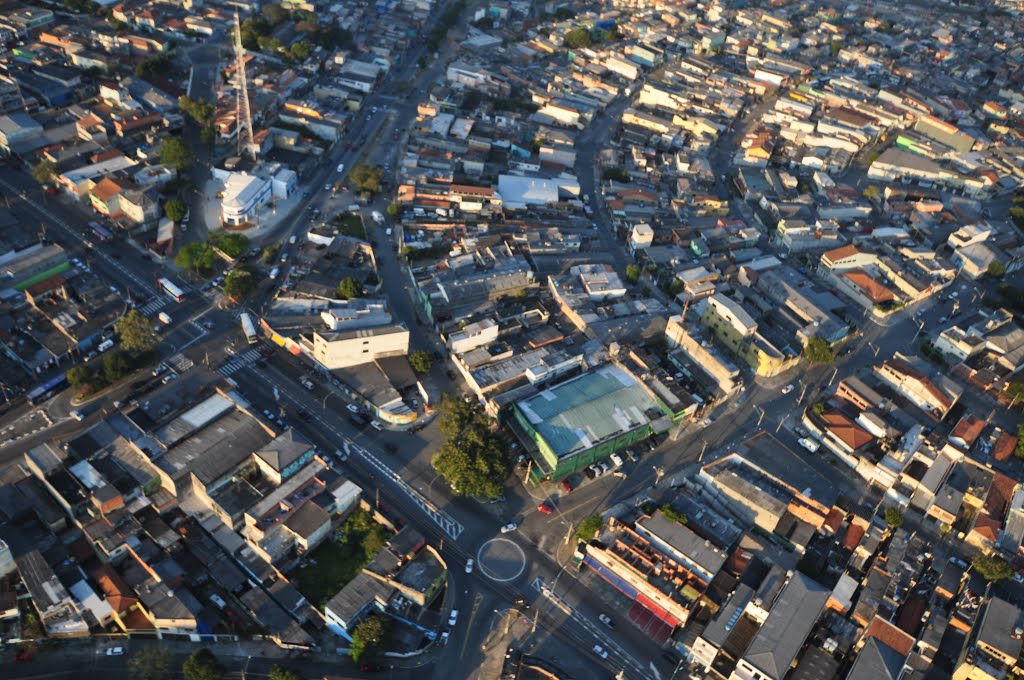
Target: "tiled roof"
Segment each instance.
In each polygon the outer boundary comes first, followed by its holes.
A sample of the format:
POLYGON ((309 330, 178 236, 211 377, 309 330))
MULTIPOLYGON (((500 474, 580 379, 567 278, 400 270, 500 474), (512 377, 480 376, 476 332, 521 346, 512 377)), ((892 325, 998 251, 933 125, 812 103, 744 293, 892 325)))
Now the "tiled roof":
POLYGON ((93 187, 90 194, 99 200, 105 203, 115 196, 122 192, 126 188, 108 177, 103 179, 93 187))
POLYGON ((998 461, 1006 461, 1014 452, 1018 442, 1018 438, 1007 431, 1002 431, 999 436, 993 448, 993 457, 998 461))
POLYGON ((962 439, 968 448, 972 447, 974 443, 981 434, 987 423, 983 420, 972 415, 967 415, 960 420, 954 428, 950 435, 950 439, 957 438, 962 439))
POLYGON ((870 443, 874 440, 874 436, 854 423, 851 419, 842 413, 832 412, 821 416, 827 427, 832 433, 851 448, 855 450, 870 443))
POLYGON ((858 269, 845 272, 842 275, 856 286, 874 303, 880 303, 890 301, 895 299, 895 295, 887 287, 876 281, 863 271, 858 269))
POLYGON ((823 262, 826 260, 833 262, 859 254, 860 252, 857 247, 851 244, 848 244, 843 246, 830 250, 823 254, 821 258, 823 262))

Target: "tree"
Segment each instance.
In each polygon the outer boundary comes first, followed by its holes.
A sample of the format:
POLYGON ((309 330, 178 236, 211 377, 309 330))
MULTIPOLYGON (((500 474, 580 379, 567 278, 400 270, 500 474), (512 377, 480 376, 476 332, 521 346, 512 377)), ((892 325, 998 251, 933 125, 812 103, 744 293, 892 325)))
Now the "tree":
POLYGON ((197 273, 204 275, 208 274, 213 266, 215 255, 212 247, 205 243, 195 242, 183 247, 176 256, 174 261, 177 266, 195 271, 197 273))
POLYGON ((409 360, 410 364, 416 373, 424 375, 430 372, 433 364, 433 356, 428 352, 424 350, 416 350, 409 355, 409 360))
POLYGON ((277 4, 265 4, 261 9, 262 16, 269 23, 270 27, 275 27, 284 21, 288 19, 288 12, 281 6, 277 4))
POLYGON ((301 40, 291 45, 288 51, 291 58, 300 62, 305 61, 312 53, 316 46, 311 42, 307 40, 301 40))
POLYGON ((383 171, 381 167, 360 163, 353 167, 348 176, 358 193, 375 194, 380 190, 380 184, 383 177, 383 171))
POLYGON ((685 526, 690 522, 688 516, 684 513, 679 512, 669 505, 665 505, 661 507, 662 512, 666 518, 679 524, 685 526))
POLYGON ((834 360, 834 351, 827 341, 818 337, 813 337, 808 342, 804 350, 804 355, 811 363, 818 364, 831 364, 834 360))
POLYGON ((862 193, 863 197, 868 200, 874 202, 880 197, 881 193, 880 189, 874 185, 870 185, 864 189, 862 193))
POLYGON ((92 378, 92 373, 89 368, 83 365, 78 365, 69 369, 66 374, 66 377, 70 385, 77 388, 90 382, 92 378))
POLYGON ((902 513, 898 507, 892 506, 885 508, 883 515, 886 522, 889 527, 894 529, 902 525, 903 521, 902 513))
POLYGON ((617 167, 607 167, 602 172, 602 180, 609 180, 621 182, 629 182, 629 176, 627 172, 621 168, 617 167))
POLYGON ((826 409, 825 405, 821 402, 815 402, 812 408, 814 413, 820 415, 825 413, 826 409))
POLYGON ((141 353, 150 351, 155 347, 159 339, 150 320, 137 309, 133 309, 115 322, 115 329, 120 339, 121 346, 129 351, 141 353))
POLYGON ((164 215, 174 223, 180 223, 188 212, 188 209, 185 203, 176 197, 165 202, 164 207, 164 215))
POLYGON ((388 205, 387 210, 388 215, 392 217, 397 217, 400 212, 400 206, 396 203, 392 203, 388 205))
POLYGON ((593 40, 589 31, 584 28, 578 28, 567 31, 563 38, 564 44, 571 49, 580 49, 589 47, 593 44, 593 40))
POLYGON ((51 161, 47 160, 43 160, 34 167, 31 172, 33 179, 40 184, 45 184, 49 182, 55 177, 56 171, 56 165, 51 161))
POLYGON ((582 541, 588 541, 594 537, 595 533, 599 531, 603 525, 603 521, 600 515, 595 514, 586 517, 581 520, 576 533, 576 537, 582 541))
POLYGON ((972 561, 972 566, 982 577, 991 582, 995 582, 1005 580, 1009 578, 1013 575, 1013 569, 1007 561, 995 555, 988 555, 978 554, 972 561))
POLYGON ((240 266, 231 271, 225 278, 223 285, 223 290, 225 295, 235 301, 239 301, 246 297, 257 287, 258 283, 255 270, 247 266, 240 266))
POLYGON ((634 264, 629 264, 626 268, 626 278, 628 282, 632 284, 636 284, 639 280, 640 276, 640 269, 638 265, 634 264))
POLYGON ((159 647, 144 647, 133 655, 128 662, 128 669, 131 676, 136 680, 165 680, 171 677, 171 664, 173 660, 173 654, 167 649, 159 647))
POLYGON ((114 383, 130 373, 132 369, 127 355, 121 351, 115 351, 106 354, 103 359, 102 368, 105 379, 110 383, 114 383))
POLYGON ((1018 425, 1018 441, 1015 450, 1015 455, 1016 457, 1024 459, 1024 425, 1018 425))
POLYGON ((389 629, 389 620, 380 614, 373 614, 356 626, 352 636, 352 642, 350 646, 350 654, 353 660, 357 661, 369 652, 375 651, 382 646, 389 629))
POLYGON ((988 264, 986 272, 989 277, 999 279, 1005 275, 1006 269, 1004 265, 997 260, 993 260, 988 264))
POLYGON ((263 249, 261 256, 261 261, 265 264, 270 264, 276 261, 282 247, 280 243, 274 243, 267 246, 263 249))
POLYGON ((477 402, 469 402, 457 397, 447 397, 442 401, 439 428, 446 439, 432 460, 432 467, 446 480, 457 495, 494 499, 501 495, 507 470, 508 456, 503 443, 492 433, 490 421, 477 402))
POLYGON ((181 172, 190 166, 194 160, 194 155, 190 147, 179 137, 171 137, 164 142, 160 147, 159 154, 161 163, 168 165, 181 172))
POLYGON ((219 250, 232 260, 236 259, 245 253, 249 248, 251 242, 249 238, 242 234, 230 232, 220 229, 210 232, 208 239, 208 243, 219 250))
POLYGON ((268 676, 268 680, 303 680, 303 676, 291 669, 287 669, 276 664, 271 670, 268 676))
POLYGON ((210 650, 204 647, 193 653, 183 664, 182 672, 186 680, 222 680, 226 672, 224 667, 210 650))
POLYGON ((339 281, 337 288, 337 293, 340 299, 350 299, 357 298, 362 296, 362 287, 353 277, 346 277, 339 281))

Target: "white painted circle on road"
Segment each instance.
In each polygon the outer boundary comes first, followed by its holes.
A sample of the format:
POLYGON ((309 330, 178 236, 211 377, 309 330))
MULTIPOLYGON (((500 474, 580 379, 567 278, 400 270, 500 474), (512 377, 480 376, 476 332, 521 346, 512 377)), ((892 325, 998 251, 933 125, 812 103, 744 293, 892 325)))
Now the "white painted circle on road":
POLYGON ((522 575, 526 567, 525 553, 516 543, 506 538, 497 537, 485 542, 478 551, 477 556, 478 567, 485 576, 494 581, 503 583, 513 581, 522 575))

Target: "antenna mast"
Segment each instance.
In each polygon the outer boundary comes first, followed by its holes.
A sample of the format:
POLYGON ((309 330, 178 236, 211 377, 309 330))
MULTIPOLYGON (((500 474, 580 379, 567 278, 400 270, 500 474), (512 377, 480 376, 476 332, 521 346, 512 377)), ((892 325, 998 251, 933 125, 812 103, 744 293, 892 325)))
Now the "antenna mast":
POLYGON ((236 121, 238 152, 239 156, 249 155, 254 162, 256 161, 256 149, 253 138, 253 131, 250 106, 248 96, 245 60, 245 51, 241 40, 240 23, 238 13, 235 11, 234 18, 235 23, 234 44, 236 59, 236 66, 235 81, 237 93, 236 108, 236 121))

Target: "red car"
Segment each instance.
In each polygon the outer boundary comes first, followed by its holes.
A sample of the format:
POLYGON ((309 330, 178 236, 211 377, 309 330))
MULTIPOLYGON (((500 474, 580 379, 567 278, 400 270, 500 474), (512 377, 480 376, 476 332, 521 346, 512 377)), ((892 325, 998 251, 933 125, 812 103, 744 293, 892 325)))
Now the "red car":
POLYGON ((552 514, 554 509, 551 503, 546 501, 537 506, 537 510, 542 513, 548 515, 552 514))
POLYGON ((566 480, 562 480, 561 483, 561 488, 567 493, 568 493, 572 492, 573 488, 570 483, 566 480))

